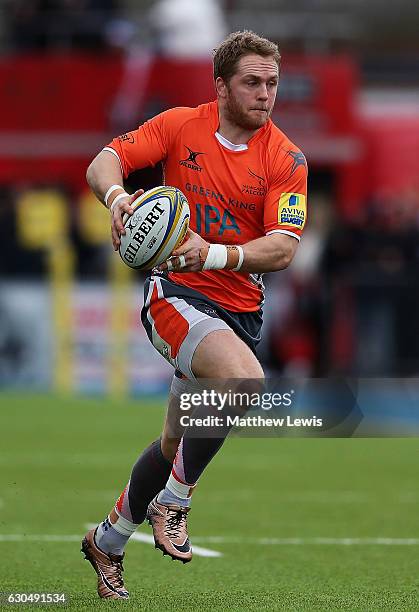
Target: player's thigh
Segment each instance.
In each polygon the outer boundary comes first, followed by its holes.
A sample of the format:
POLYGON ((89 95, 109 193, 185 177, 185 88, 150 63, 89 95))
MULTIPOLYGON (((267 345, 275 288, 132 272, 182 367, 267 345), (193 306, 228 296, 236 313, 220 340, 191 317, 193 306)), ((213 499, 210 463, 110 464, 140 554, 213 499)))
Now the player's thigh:
POLYGON ((204 337, 198 345, 194 353, 192 360, 192 372, 196 378, 219 378, 223 379, 236 378, 248 378, 263 379, 264 376, 263 370, 257 358, 247 345, 231 330, 217 330, 211 332, 204 337))

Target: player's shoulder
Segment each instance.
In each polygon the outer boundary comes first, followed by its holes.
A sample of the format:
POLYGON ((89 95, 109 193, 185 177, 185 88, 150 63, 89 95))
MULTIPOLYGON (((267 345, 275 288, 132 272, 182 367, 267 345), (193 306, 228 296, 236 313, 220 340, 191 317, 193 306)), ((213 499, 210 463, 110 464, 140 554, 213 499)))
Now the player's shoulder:
POLYGON ((174 107, 163 112, 160 116, 165 123, 170 125, 180 127, 190 121, 202 119, 208 119, 212 112, 212 103, 206 103, 208 104, 203 104, 196 107, 174 107))
POLYGON ((266 148, 269 162, 274 168, 282 173, 292 168, 293 172, 298 169, 303 173, 307 173, 307 162, 303 152, 281 129, 271 121, 266 136, 266 148))
POLYGON ((290 151, 299 156, 305 159, 304 153, 302 151, 281 129, 272 122, 270 122, 270 128, 267 134, 267 147, 272 156, 285 159, 289 157, 289 153, 290 151))

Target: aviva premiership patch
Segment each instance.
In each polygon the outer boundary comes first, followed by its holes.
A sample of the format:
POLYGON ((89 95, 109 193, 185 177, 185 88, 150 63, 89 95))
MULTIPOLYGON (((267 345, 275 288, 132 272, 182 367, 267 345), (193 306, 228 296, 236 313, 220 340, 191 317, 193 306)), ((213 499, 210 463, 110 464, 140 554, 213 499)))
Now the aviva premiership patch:
POLYGON ((297 193, 282 193, 279 200, 278 209, 278 224, 291 226, 301 230, 304 227, 306 219, 306 199, 305 195, 297 193))

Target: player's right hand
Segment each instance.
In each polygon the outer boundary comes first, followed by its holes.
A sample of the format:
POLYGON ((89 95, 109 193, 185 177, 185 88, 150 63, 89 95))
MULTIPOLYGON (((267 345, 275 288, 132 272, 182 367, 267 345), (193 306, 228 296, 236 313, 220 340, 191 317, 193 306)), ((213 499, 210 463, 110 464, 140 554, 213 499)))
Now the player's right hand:
POLYGON ((123 219, 125 214, 132 215, 133 211, 131 205, 134 201, 137 198, 144 193, 144 189, 139 189, 133 194, 119 199, 115 206, 111 207, 111 228, 112 242, 114 250, 117 251, 120 245, 120 236, 125 235, 126 231, 124 227, 123 219))

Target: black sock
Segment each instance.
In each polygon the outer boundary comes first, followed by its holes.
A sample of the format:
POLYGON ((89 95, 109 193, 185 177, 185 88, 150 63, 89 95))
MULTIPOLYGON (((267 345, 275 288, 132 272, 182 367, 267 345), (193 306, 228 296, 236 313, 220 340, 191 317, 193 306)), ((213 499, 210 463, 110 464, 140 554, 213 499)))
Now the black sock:
POLYGON ((133 523, 139 524, 143 522, 145 518, 148 505, 158 492, 164 488, 171 472, 172 464, 163 455, 161 449, 161 441, 158 439, 145 449, 137 461, 133 468, 130 481, 128 496, 130 510, 133 518, 133 523))
MULTIPOLYGON (((185 478, 187 483, 195 484, 206 467, 224 443, 225 438, 192 438, 187 436, 183 436, 182 455, 185 478)), ((229 433, 226 430, 226 435, 229 433)))
MULTIPOLYGON (((180 458, 183 464, 183 470, 186 483, 195 484, 207 466, 222 446, 231 429, 231 425, 227 425, 227 420, 224 419, 223 426, 215 427, 210 426, 206 428, 211 437, 203 437, 204 432, 202 427, 192 425, 186 428, 182 440, 182 457, 180 458)), ((204 419, 208 417, 218 418, 220 414, 214 407, 203 406, 198 407, 194 412, 192 417, 204 419)), ((231 411, 226 408, 224 416, 231 411)))
MULTIPOLYGON (((227 417, 244 416, 246 409, 239 409, 229 405, 225 406, 223 411, 219 412, 214 406, 200 405, 193 413, 194 418, 205 420, 205 418, 222 419, 220 426, 209 426, 205 429, 213 436, 207 438, 203 437, 203 428, 196 425, 188 426, 185 430, 182 440, 182 456, 177 459, 181 462, 186 483, 195 484, 207 466, 222 446, 232 427, 227 417)), ((238 390, 246 390, 247 386, 242 385, 238 390)), ((249 388, 253 391, 253 385, 249 388)), ((258 385, 255 390, 259 390, 258 385)))

